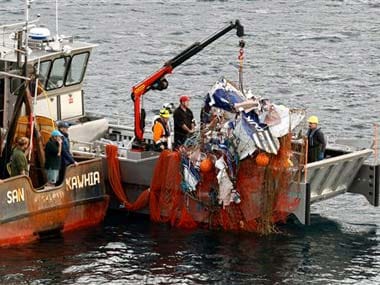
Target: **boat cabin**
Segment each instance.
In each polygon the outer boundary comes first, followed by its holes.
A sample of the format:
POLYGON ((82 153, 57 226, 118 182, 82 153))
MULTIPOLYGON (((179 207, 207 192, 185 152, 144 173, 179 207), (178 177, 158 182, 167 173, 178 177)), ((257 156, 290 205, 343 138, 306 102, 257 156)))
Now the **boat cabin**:
POLYGON ((87 65, 91 51, 94 45, 74 42, 73 37, 61 38, 52 38, 48 29, 36 26, 38 21, 32 21, 27 24, 25 22, 0 26, 0 129, 1 133, 0 146, 0 247, 29 242, 44 236, 73 230, 97 224, 103 220, 108 206, 109 197, 105 192, 104 176, 101 158, 76 160, 76 167, 71 165, 65 168, 63 179, 56 185, 46 185, 47 180, 43 170, 45 159, 44 146, 51 136, 52 131, 56 129, 56 121, 80 118, 84 115, 84 103, 82 87, 87 65), (14 175, 10 177, 9 163, 15 142, 21 135, 32 140, 29 150, 25 152, 28 159, 29 175, 14 175))
POLYGON ((50 136, 52 130, 56 129, 56 121, 67 120, 73 121, 82 119, 85 115, 84 106, 83 81, 85 76, 90 53, 95 45, 87 43, 75 41, 73 37, 52 37, 48 29, 38 25, 39 19, 28 22, 27 29, 24 22, 0 26, 0 121, 1 139, 0 143, 2 171, 2 177, 7 177, 4 165, 9 161, 11 151, 17 137, 23 136, 31 137, 31 120, 34 120, 34 127, 39 133, 40 140, 36 137, 33 146, 33 153, 30 158, 31 176, 34 186, 38 187, 44 184, 44 179, 40 179, 44 161, 43 148, 50 136), (24 96, 25 89, 30 90, 30 96, 24 96), (33 168, 38 170, 33 179, 33 168))
POLYGON ((84 117, 84 100, 82 88, 88 62, 92 48, 96 45, 74 41, 73 37, 68 37, 56 39, 51 37, 48 29, 36 27, 36 21, 29 25, 27 40, 25 35, 22 31, 25 25, 25 22, 17 24, 0 26, 0 38, 2 39, 0 43, 0 127, 4 129, 8 128, 13 113, 13 109, 19 89, 26 77, 35 76, 31 74, 25 75, 24 63, 27 59, 28 71, 36 72, 39 84, 43 89, 43 94, 40 93, 34 106, 34 113, 38 115, 49 117, 55 120, 67 120, 84 117), (23 47, 25 44, 25 40, 28 44, 27 54, 25 54, 23 47))

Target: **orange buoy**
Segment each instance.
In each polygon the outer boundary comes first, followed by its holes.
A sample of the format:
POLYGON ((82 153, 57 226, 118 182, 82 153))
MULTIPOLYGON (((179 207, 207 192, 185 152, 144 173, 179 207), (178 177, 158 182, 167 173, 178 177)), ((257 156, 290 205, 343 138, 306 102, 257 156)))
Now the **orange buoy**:
POLYGON ((268 165, 269 163, 269 158, 267 154, 265 153, 259 153, 256 158, 256 164, 259 166, 264 167, 268 165))
POLYGON ((205 159, 201 161, 200 166, 200 171, 204 173, 209 172, 213 167, 213 163, 211 159, 207 158, 205 158, 205 159))

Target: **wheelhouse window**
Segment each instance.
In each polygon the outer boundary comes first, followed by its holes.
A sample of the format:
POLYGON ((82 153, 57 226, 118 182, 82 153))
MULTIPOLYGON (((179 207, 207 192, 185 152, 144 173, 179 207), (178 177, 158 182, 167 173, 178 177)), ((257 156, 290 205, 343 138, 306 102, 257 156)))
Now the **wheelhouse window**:
MULTIPOLYGON (((57 58, 53 60, 47 60, 40 63, 40 73, 39 79, 42 84, 46 90, 52 90, 60 88, 64 86, 70 86, 81 83, 84 77, 90 53, 87 51, 82 53, 76 54, 72 56, 68 56, 57 58)), ((37 71, 37 64, 35 64, 35 68, 37 71)))
POLYGON ((80 83, 83 79, 86 70, 89 54, 88 52, 85 53, 77 54, 72 57, 70 67, 65 81, 65 85, 68 86, 80 83))
POLYGON ((19 95, 20 93, 23 89, 22 87, 25 86, 22 84, 22 80, 18 78, 12 78, 10 81, 10 88, 11 94, 19 95))
MULTIPOLYGON (((23 80, 20 79, 15 77, 11 77, 10 82, 10 89, 11 95, 19 95, 23 90, 24 85, 23 84, 23 80)), ((12 63, 9 67, 9 70, 14 70, 18 69, 18 67, 16 63, 12 63)))
MULTIPOLYGON (((39 81, 43 86, 47 86, 46 85, 47 80, 51 65, 51 61, 49 60, 50 61, 45 61, 40 63, 39 72, 39 81)), ((38 65, 36 63, 35 68, 37 71, 38 65)))
POLYGON ((64 80, 66 72, 70 59, 70 57, 62 57, 54 60, 51 69, 47 82, 44 87, 48 90, 56 89, 62 87, 64 83, 64 80))

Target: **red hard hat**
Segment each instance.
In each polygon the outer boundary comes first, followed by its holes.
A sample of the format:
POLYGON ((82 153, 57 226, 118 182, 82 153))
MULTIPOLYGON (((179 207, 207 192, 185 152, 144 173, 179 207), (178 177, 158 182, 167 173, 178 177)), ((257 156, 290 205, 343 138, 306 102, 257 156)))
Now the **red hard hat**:
POLYGON ((180 103, 182 103, 190 100, 190 97, 186 95, 182 95, 181 97, 180 95, 180 103))

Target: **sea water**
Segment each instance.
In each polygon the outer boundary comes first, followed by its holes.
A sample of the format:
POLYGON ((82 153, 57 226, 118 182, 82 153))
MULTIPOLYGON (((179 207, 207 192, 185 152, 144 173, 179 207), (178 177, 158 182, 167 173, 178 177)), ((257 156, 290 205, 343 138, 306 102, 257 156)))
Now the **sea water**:
MULTIPOLYGON (((292 107, 307 108, 307 113, 319 116, 323 131, 331 139, 343 136, 352 139, 372 139, 374 121, 379 123, 380 103, 380 28, 379 24, 380 2, 363 0, 269 1, 258 0, 202 1, 189 0, 143 1, 68 0, 59 2, 59 33, 66 35, 72 34, 80 40, 98 44, 90 60, 84 88, 86 93, 86 107, 89 111, 122 115, 125 123, 133 123, 132 103, 130 97, 131 87, 159 68, 168 60, 194 42, 201 40, 228 24, 232 20, 239 19, 245 28, 244 86, 258 96, 266 97, 277 103, 292 107)), ((175 229, 126 214, 109 216, 103 224, 97 227, 23 246, 0 249, 0 284, 380 284, 380 208, 372 208, 362 196, 346 194, 339 197, 313 205, 310 227, 291 223, 280 228, 282 233, 268 236, 218 232, 201 229, 193 231, 175 229)), ((198 119, 204 96, 220 75, 236 82, 238 75, 238 39, 232 32, 174 70, 168 78, 170 87, 164 92, 149 92, 143 97, 148 118, 153 117, 165 102, 177 103, 180 95, 189 94, 192 98, 190 106, 198 119)), ((0 25, 24 19, 24 1, 0 0, 0 25)), ((31 18, 41 14, 41 20, 55 31, 55 1, 36 1, 32 3, 31 18)))

